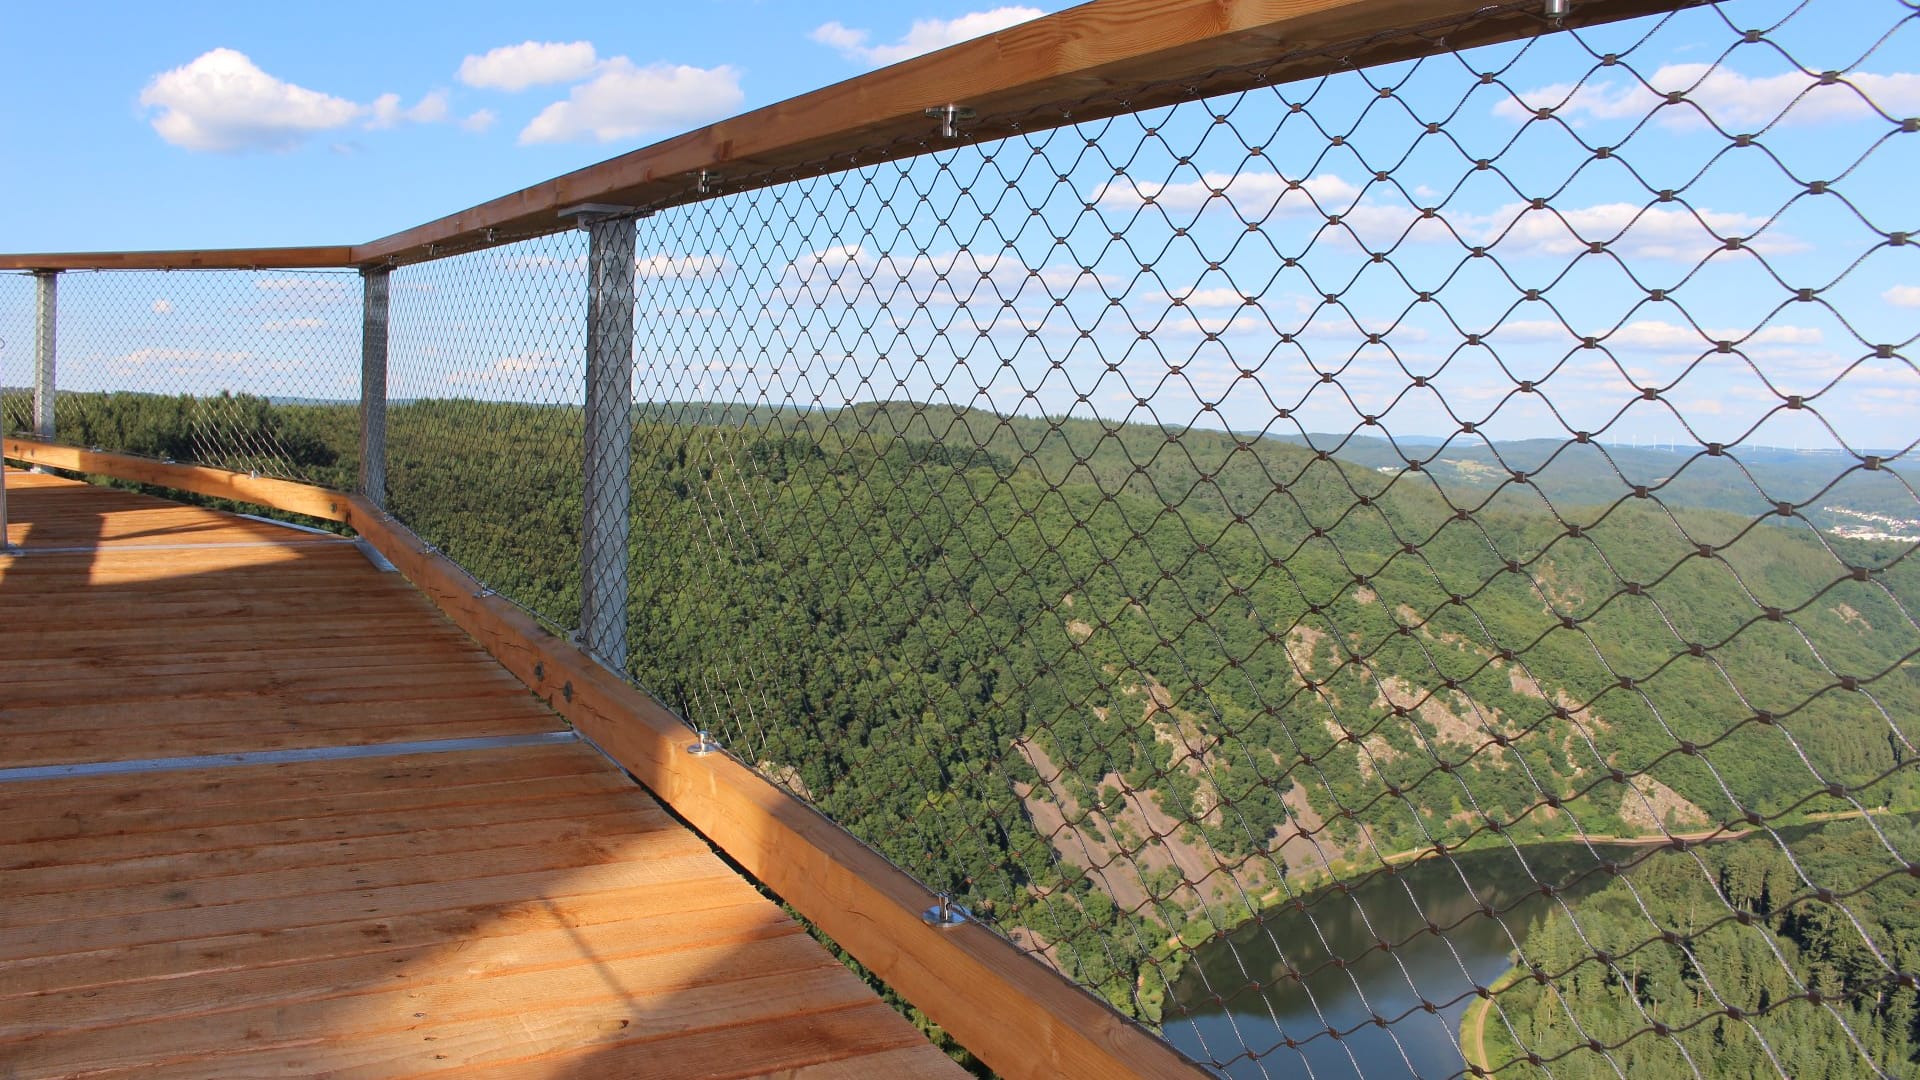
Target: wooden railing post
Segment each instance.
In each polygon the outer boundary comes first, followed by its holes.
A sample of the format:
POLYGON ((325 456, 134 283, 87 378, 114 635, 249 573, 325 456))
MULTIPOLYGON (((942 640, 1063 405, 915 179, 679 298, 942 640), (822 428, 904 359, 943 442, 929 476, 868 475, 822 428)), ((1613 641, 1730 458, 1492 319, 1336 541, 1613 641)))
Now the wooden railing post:
POLYGON ((589 236, 584 448, 584 487, 581 560, 582 571, 581 644, 588 653, 617 672, 624 673, 627 655, 628 562, 631 500, 632 376, 636 290, 636 220, 622 208, 595 206, 575 209, 589 236))
POLYGON ((386 423, 389 305, 389 268, 385 266, 363 267, 363 309, 358 492, 381 508, 386 508, 386 423))
POLYGON ((33 429, 37 438, 43 441, 53 441, 55 432, 57 306, 57 284, 60 270, 33 270, 36 286, 35 319, 35 354, 33 416, 33 429))

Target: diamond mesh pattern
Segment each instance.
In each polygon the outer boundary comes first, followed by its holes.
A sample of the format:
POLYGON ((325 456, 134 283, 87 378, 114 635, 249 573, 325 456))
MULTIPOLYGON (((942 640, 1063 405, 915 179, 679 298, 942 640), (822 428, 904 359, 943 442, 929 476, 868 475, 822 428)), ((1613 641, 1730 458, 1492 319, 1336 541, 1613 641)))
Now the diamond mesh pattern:
POLYGON ((1896 63, 1914 44, 1911 9, 1813 4, 1724 6, 1151 110, 988 142, 873 148, 842 170, 662 210, 641 227, 636 515, 669 543, 638 537, 634 671, 671 706, 916 875, 987 914, 1013 940, 1232 1075, 1450 1074, 1477 1067, 1615 1076, 1648 1062, 1674 1075, 1800 1074, 1838 1053, 1856 1070, 1906 1073, 1912 975, 1895 936, 1914 835, 1874 815, 1911 808, 1916 506, 1909 432, 1874 418, 1920 403, 1903 283, 1918 281, 1898 177, 1915 164, 1914 110, 1896 63), (1796 949, 1845 949, 1845 973, 1796 949))
POLYGON ((562 233, 392 270, 390 278, 387 434, 387 509, 494 589, 555 626, 569 631, 579 626, 587 244, 583 233, 562 233))
MULTIPOLYGON (((307 271, 69 271, 58 276, 55 437, 62 442, 336 486, 351 486, 351 418, 335 406, 357 400, 360 308, 357 279, 351 272, 307 271)), ((9 334, 7 386, 19 377, 31 391, 33 283, 28 277, 20 298, 27 316, 19 339, 25 362, 14 356, 9 334)), ((9 405, 8 426, 20 423, 9 405)))
POLYGON ((34 381, 35 346, 34 327, 34 279, 27 273, 0 274, 0 435, 30 431, 33 426, 32 390, 34 381))
MULTIPOLYGON (((1011 137, 894 143, 672 199, 637 216, 632 383, 587 390, 588 305, 621 292, 590 279, 587 234, 557 232, 392 271, 386 491, 391 511, 498 591, 562 629, 582 628, 583 564, 599 541, 627 551, 624 605, 626 673, 738 756, 1029 952, 1226 1075, 1920 1076, 1916 863, 1920 498, 1914 491, 1920 279, 1906 186, 1920 161, 1916 10, 1897 0, 1751 0, 1456 52, 1443 25, 1419 29, 1426 58, 1073 123, 1114 97, 987 119, 1011 137), (586 444, 590 404, 631 405, 631 437, 586 444), (589 460, 611 501, 586 512, 589 460)), ((231 314, 273 276, 96 274, 62 279, 62 389, 192 394, 175 440, 198 459, 299 472, 283 441, 247 442, 206 373, 224 362, 247 393, 350 398, 352 384, 255 361, 270 331, 231 314), (205 282, 213 337, 170 338, 153 286, 205 282)), ((0 384, 17 385, 13 331, 0 327, 0 384)), ((312 276, 302 311, 326 309, 332 277, 312 276)))

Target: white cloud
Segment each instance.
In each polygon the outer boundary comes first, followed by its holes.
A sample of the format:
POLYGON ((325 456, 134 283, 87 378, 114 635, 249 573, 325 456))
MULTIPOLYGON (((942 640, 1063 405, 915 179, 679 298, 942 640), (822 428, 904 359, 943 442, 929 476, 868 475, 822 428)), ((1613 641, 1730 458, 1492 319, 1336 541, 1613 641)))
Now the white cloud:
POLYGON ((308 317, 299 317, 280 320, 270 320, 261 324, 261 331, 271 333, 281 333, 302 330, 318 329, 326 325, 323 319, 308 317))
POLYGON ((559 375, 578 370, 578 361, 557 356, 550 352, 539 350, 497 358, 478 371, 457 371, 448 373, 443 380, 446 385, 453 386, 467 385, 484 386, 525 380, 530 377, 559 375))
POLYGON ((1896 306, 1905 307, 1920 307, 1920 286, 1900 285, 1887 289, 1882 295, 1883 299, 1896 306))
POLYGON ((460 123, 460 127, 466 131, 476 133, 483 133, 491 128, 497 120, 497 114, 491 110, 482 108, 464 118, 460 123))
POLYGON ((570 82, 581 79, 593 72, 599 61, 594 47, 588 40, 566 43, 528 41, 516 45, 496 48, 483 55, 468 55, 458 69, 458 77, 465 85, 515 92, 536 85, 570 82))
POLYGON ((658 253, 650 255, 642 255, 636 258, 636 274, 642 278, 700 278, 718 276, 730 270, 733 264, 730 259, 717 254, 701 255, 677 255, 658 253))
POLYGON ((849 28, 836 21, 823 24, 811 33, 810 39, 835 49, 848 59, 878 67, 895 63, 1007 28, 1043 16, 1042 10, 1021 6, 1006 6, 962 15, 952 19, 917 19, 901 39, 890 44, 868 45, 872 33, 865 29, 849 28))
POLYGON ((161 314, 171 313, 174 309, 172 302, 166 298, 157 299, 152 302, 151 309, 154 313, 161 314))
POLYGON ((1093 196, 1093 201, 1110 206, 1138 205, 1150 201, 1168 210, 1197 210, 1216 198, 1229 199, 1244 217, 1255 218, 1279 211, 1310 212, 1317 206, 1324 212, 1339 212, 1347 208, 1359 194, 1361 189, 1335 174, 1327 173, 1297 182, 1275 173, 1245 172, 1236 174, 1206 173, 1199 180, 1158 185, 1136 183, 1124 177, 1108 182, 1093 196))
POLYGON ((255 352, 239 350, 213 350, 161 347, 147 347, 118 355, 108 360, 106 366, 109 373, 122 376, 156 372, 171 376, 225 375, 244 367, 250 370, 288 370, 291 365, 286 361, 275 361, 259 364, 255 352))
POLYGON ((519 143, 528 144, 592 139, 603 143, 632 138, 648 133, 712 120, 738 108, 744 100, 737 69, 724 65, 710 69, 662 63, 639 67, 623 56, 605 62, 593 80, 573 88, 567 100, 550 104, 520 132, 519 143))
POLYGON ((449 99, 446 90, 435 90, 426 95, 411 108, 402 108, 399 95, 393 93, 381 94, 369 107, 370 117, 365 126, 374 130, 396 127, 402 123, 432 123, 445 121, 449 114, 449 99))
POLYGON ((1698 127, 1701 111, 1728 130, 1757 130, 1776 121, 1804 124, 1859 119, 1874 115, 1869 99, 1888 114, 1901 118, 1920 112, 1920 73, 1849 73, 1834 84, 1821 84, 1819 76, 1796 71, 1766 77, 1751 77, 1729 69, 1698 63, 1662 65, 1646 82, 1608 81, 1578 85, 1559 83, 1521 92, 1495 105, 1494 114, 1511 119, 1524 119, 1540 108, 1551 108, 1568 121, 1637 119, 1659 109, 1658 118, 1666 127, 1698 127), (1678 93, 1699 110, 1684 104, 1661 108, 1668 93, 1678 93))
MULTIPOLYGON (((1740 349, 1763 345, 1817 345, 1823 340, 1820 329, 1785 324, 1766 326, 1754 331, 1726 328, 1701 328, 1655 320, 1636 320, 1598 337, 1602 344, 1609 347, 1654 350, 1691 349, 1704 353, 1721 340, 1735 342, 1740 349)), ((1502 324, 1493 335, 1496 342, 1563 342, 1571 345, 1579 343, 1581 335, 1560 322, 1547 320, 1519 320, 1502 324)))
POLYGON ((343 127, 362 114, 363 107, 353 102, 286 82, 266 74, 241 52, 218 47, 182 67, 157 75, 140 94, 141 105, 161 110, 151 121, 155 131, 168 142, 188 149, 227 152, 289 149, 311 133, 343 127))
POLYGON ((1806 250, 1806 243, 1772 229, 1754 239, 1768 219, 1748 214, 1700 208, 1675 209, 1624 202, 1534 210, 1528 203, 1510 203, 1482 213, 1458 209, 1443 210, 1429 218, 1405 202, 1384 202, 1362 196, 1362 187, 1332 172, 1297 181, 1269 172, 1207 173, 1197 180, 1162 184, 1139 184, 1120 176, 1091 193, 1089 200, 1118 209, 1151 202, 1169 211, 1182 212, 1231 207, 1240 217, 1255 221, 1278 215, 1339 216, 1342 228, 1326 231, 1319 243, 1359 245, 1370 251, 1385 250, 1404 241, 1492 246, 1500 255, 1573 255, 1585 251, 1591 242, 1603 242, 1620 257, 1697 262, 1724 248, 1723 238, 1739 237, 1755 250, 1770 256, 1806 250))
MULTIPOLYGON (((1699 208, 1672 209, 1627 202, 1551 207, 1536 211, 1527 203, 1509 203, 1484 213, 1445 209, 1429 219, 1409 205, 1362 200, 1349 206, 1345 201, 1357 188, 1338 177, 1327 175, 1306 182, 1303 187, 1316 197, 1319 212, 1339 215, 1346 230, 1326 233, 1324 242, 1349 243, 1356 239, 1366 250, 1385 250, 1403 241, 1487 246, 1500 256, 1577 255, 1597 241, 1622 258, 1697 262, 1724 248, 1724 238, 1740 237, 1746 246, 1770 257, 1807 250, 1805 242, 1768 227, 1766 218, 1743 213, 1699 208)), ((1315 207, 1297 196, 1274 209, 1313 212, 1315 207)), ((1244 213, 1237 184, 1232 193, 1244 213)))
MULTIPOLYGON (((1587 206, 1533 211, 1525 204, 1509 204, 1477 220, 1470 215, 1448 215, 1448 220, 1476 243, 1497 243, 1499 253, 1571 255, 1586 249, 1589 242, 1607 242, 1609 250, 1626 257, 1698 261, 1724 246, 1715 236, 1749 238, 1766 225, 1766 219, 1745 213, 1716 211, 1703 208, 1672 210, 1629 203, 1610 203, 1587 206)), ((1805 250, 1806 244, 1777 232, 1752 240, 1751 246, 1765 254, 1776 255, 1805 250)))

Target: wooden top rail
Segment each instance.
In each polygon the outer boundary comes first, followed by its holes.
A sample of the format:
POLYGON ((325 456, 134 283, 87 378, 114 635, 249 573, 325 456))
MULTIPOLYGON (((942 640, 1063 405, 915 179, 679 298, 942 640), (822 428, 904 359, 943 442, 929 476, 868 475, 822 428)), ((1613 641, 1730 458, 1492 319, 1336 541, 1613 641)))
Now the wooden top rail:
MULTIPOLYGON (((351 246, 199 251, 0 255, 0 270, 107 268, 138 269, 349 268, 417 260, 564 229, 558 211, 583 203, 662 207, 711 197, 698 191, 703 171, 710 191, 727 192, 845 167, 847 154, 890 147, 901 154, 1125 113, 1196 97, 1537 35, 1554 28, 1542 17, 1542 0, 1097 0, 707 126, 377 240, 351 246), (973 111, 958 140, 944 140, 926 110, 953 104, 973 111)), ((1587 26, 1693 5, 1703 0, 1574 0, 1563 27, 1587 26)))
POLYGON ((698 831, 1000 1074, 1011 1078, 1104 1077, 1200 1078, 1204 1074, 1165 1043, 977 923, 936 930, 918 915, 935 901, 925 888, 819 813, 725 754, 691 756, 692 732, 659 704, 498 596, 366 499, 303 484, 13 438, 0 441, 0 458, 134 480, 346 522, 496 660, 698 831))

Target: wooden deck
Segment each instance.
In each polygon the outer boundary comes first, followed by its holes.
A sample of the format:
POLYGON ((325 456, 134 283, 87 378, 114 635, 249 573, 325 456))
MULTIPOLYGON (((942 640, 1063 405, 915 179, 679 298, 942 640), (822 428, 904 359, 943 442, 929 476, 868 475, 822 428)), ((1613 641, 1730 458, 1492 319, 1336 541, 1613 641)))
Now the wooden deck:
POLYGON ((605 758, 564 730, 558 719, 394 573, 381 573, 352 542, 45 476, 8 472, 11 555, 0 555, 0 1076, 195 1077, 458 1075, 492 1077, 885 1077, 960 1074, 941 1053, 605 758))

